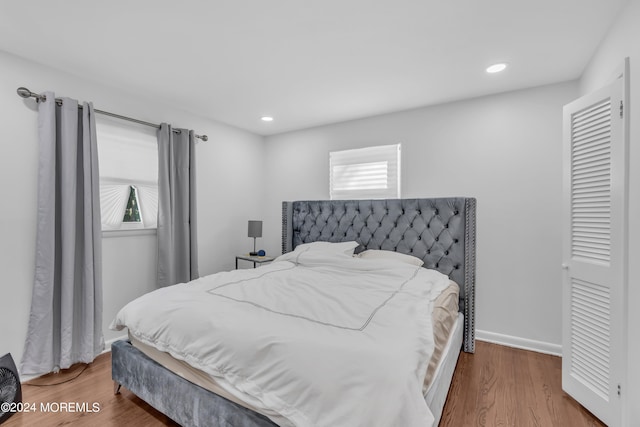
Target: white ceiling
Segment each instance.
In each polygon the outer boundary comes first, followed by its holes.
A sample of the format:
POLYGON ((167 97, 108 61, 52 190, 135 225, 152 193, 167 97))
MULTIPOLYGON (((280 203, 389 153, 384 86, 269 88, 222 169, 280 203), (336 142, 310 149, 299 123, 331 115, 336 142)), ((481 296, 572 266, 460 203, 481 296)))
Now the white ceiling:
POLYGON ((1 0, 0 5, 0 49, 135 94, 173 104, 185 110, 264 135, 489 94, 578 78, 625 0, 323 0, 319 1, 303 0, 93 0, 1 0), (488 65, 503 60, 511 66, 502 74, 490 75, 483 71, 488 65), (276 118, 269 124, 259 120, 263 114, 276 118))

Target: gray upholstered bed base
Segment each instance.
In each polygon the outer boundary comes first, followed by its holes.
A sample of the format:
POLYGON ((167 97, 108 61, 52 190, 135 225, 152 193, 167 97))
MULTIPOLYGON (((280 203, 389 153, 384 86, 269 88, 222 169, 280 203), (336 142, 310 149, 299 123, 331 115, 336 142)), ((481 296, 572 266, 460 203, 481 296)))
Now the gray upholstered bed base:
POLYGON ((170 371, 151 359, 127 341, 117 341, 112 344, 112 378, 117 383, 116 393, 120 384, 129 390, 156 409, 183 426, 218 427, 273 427, 277 425, 266 417, 243 407, 194 384, 170 371))
MULTIPOLYGON (((405 199, 393 200, 283 202, 283 253, 292 250, 298 244, 317 240, 332 241, 356 240, 361 243, 362 249, 384 249, 413 254, 423 259, 427 268, 434 268, 448 275, 461 286, 460 311, 464 313, 464 351, 474 352, 475 240, 475 198, 439 198, 435 199, 405 199)), ((184 379, 158 364, 126 341, 117 341, 112 346, 112 377, 118 389, 121 384, 162 413, 184 426, 219 427, 272 427, 276 425, 267 418, 227 400, 184 379)))

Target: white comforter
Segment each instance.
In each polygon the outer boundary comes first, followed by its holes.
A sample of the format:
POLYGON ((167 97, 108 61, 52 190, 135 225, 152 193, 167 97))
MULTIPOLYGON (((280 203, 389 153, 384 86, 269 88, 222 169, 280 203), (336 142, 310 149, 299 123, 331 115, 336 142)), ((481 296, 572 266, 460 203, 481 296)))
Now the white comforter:
POLYGON ((447 277, 435 271, 394 261, 357 259, 349 256, 307 251, 285 254, 269 265, 258 268, 219 273, 190 282, 157 290, 132 301, 120 311, 111 326, 112 330, 129 327, 129 333, 139 340, 184 361, 216 378, 233 390, 252 396, 252 402, 257 408, 278 413, 277 422, 293 426, 370 427, 425 427, 433 425, 433 417, 422 395, 423 378, 433 347, 431 308, 433 301, 449 282, 447 277))

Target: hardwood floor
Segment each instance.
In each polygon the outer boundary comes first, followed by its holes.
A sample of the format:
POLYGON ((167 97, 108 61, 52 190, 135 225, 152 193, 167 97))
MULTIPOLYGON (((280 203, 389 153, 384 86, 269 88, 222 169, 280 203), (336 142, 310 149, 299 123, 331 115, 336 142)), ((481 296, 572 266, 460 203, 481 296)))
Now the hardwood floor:
POLYGON ((476 354, 461 353, 439 427, 481 426, 546 427, 552 426, 567 427, 605 426, 561 389, 561 358, 534 352, 521 350, 483 342, 476 342, 476 354))
MULTIPOLYGON (((461 353, 440 425, 458 427, 493 426, 518 427, 564 427, 605 426, 561 390, 561 358, 481 342, 477 342, 475 355, 461 353)), ((2 427, 51 426, 178 426, 174 422, 158 412, 124 388, 118 396, 113 394, 110 352, 98 357, 95 362, 87 367, 80 365, 63 372, 39 378, 23 385, 23 402, 35 405, 36 412, 16 413, 2 427), (61 404, 71 402, 71 407, 60 411, 61 404), (72 408, 81 410, 72 412, 72 408), (57 385, 44 384, 62 383, 57 385)))

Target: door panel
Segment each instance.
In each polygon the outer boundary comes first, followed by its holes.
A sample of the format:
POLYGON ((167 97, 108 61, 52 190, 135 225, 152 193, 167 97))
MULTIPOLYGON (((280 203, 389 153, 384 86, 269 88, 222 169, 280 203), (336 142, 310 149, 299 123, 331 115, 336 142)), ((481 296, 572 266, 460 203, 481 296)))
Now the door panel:
POLYGON ((622 80, 618 79, 610 85, 564 106, 563 169, 563 266, 565 271, 563 281, 563 389, 609 426, 621 425, 621 402, 618 392, 624 367, 624 303, 626 212, 625 206, 626 188, 626 149, 623 134, 624 121, 620 112, 623 91, 622 80))

